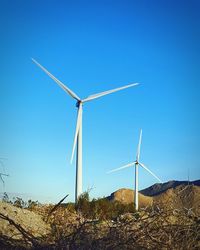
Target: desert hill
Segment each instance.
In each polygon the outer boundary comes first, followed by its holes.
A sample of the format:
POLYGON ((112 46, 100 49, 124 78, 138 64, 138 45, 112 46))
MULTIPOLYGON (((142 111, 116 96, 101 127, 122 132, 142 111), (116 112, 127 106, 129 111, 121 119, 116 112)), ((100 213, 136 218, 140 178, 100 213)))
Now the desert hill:
MULTIPOLYGON (((111 193, 111 195, 106 198, 110 201, 118 201, 125 204, 133 203, 134 197, 134 190, 128 189, 122 188, 124 189, 120 189, 115 192, 111 193)), ((143 207, 150 206, 153 204, 153 198, 151 197, 146 196, 140 193, 138 194, 139 202, 139 207, 143 207)))
MULTIPOLYGON (((182 182, 185 184, 181 184, 177 181, 172 181, 174 183, 170 182, 162 184, 156 184, 151 187, 157 187, 158 194, 151 196, 146 196, 139 192, 139 206, 140 208, 149 206, 153 205, 157 205, 161 208, 166 210, 171 209, 189 209, 195 212, 200 213, 200 186, 192 184, 188 186, 188 182, 182 182), (164 185, 164 188, 160 187, 160 189, 158 185, 164 185)), ((134 190, 128 189, 120 189, 110 195, 106 198, 111 201, 119 201, 125 204, 133 203, 134 197, 134 190)), ((152 190, 150 186, 150 188, 146 190, 152 190)), ((194 182, 199 184, 199 181, 194 182)))
POLYGON ((153 202, 154 204, 158 204, 160 208, 161 207, 167 209, 182 209, 182 208, 193 211, 194 212, 199 214, 200 212, 200 188, 199 186, 191 185, 179 185, 174 188, 171 188, 164 192, 158 195, 154 196, 153 197, 153 202))
POLYGON ((172 180, 165 183, 157 183, 145 189, 141 190, 140 189, 140 193, 146 196, 153 196, 158 195, 166 191, 171 188, 176 188, 177 186, 184 185, 189 185, 200 186, 200 180, 192 181, 180 181, 172 180))

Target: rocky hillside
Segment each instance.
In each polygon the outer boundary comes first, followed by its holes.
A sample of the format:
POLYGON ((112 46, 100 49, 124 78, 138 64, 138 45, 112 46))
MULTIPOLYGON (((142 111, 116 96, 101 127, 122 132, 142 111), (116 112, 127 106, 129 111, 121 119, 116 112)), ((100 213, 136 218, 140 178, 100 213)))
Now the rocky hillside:
POLYGON ((26 209, 22 209, 5 202, 0 202, 0 235, 4 235, 11 236, 13 240, 18 240, 22 238, 23 236, 23 229, 25 230, 27 235, 32 235, 32 233, 34 237, 41 237, 50 233, 50 225, 44 222, 44 221, 41 216, 36 213, 33 212, 26 209), (12 226, 15 225, 17 226, 12 226))
POLYGON ((165 183, 157 183, 145 189, 141 190, 140 189, 140 193, 146 196, 153 196, 158 195, 162 193, 167 191, 168 189, 172 188, 176 188, 177 186, 184 185, 189 185, 200 186, 200 180, 192 181, 177 181, 173 180, 165 183))
POLYGON ((168 190, 158 195, 154 196, 153 195, 153 200, 154 204, 158 204, 160 208, 161 207, 167 209, 184 209, 192 211, 190 212, 200 213, 200 188, 199 186, 191 185, 178 185, 177 187, 168 189, 168 190))

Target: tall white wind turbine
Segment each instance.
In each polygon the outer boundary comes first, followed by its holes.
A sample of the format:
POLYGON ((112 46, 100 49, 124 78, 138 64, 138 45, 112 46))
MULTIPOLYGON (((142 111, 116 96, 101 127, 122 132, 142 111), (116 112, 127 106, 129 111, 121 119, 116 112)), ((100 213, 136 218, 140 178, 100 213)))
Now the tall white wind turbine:
POLYGON ((138 210, 138 166, 140 166, 150 173, 152 175, 160 182, 162 182, 160 178, 159 178, 150 170, 142 163, 138 160, 140 160, 140 150, 142 138, 142 128, 140 131, 139 141, 136 155, 136 159, 135 161, 123 166, 113 170, 109 171, 108 173, 114 172, 125 168, 131 167, 135 165, 135 186, 134 201, 135 209, 138 210))
POLYGON ((34 59, 32 57, 32 61, 38 66, 51 78, 68 94, 74 99, 78 102, 76 102, 76 106, 78 109, 76 127, 73 145, 71 159, 71 163, 72 163, 74 155, 76 145, 77 145, 76 164, 76 175, 75 196, 75 202, 77 202, 78 198, 82 192, 82 115, 83 105, 84 103, 101 97, 124 89, 138 85, 138 83, 135 83, 131 84, 111 90, 88 96, 87 98, 83 99, 82 99, 77 95, 70 89, 54 76, 46 69, 34 59))

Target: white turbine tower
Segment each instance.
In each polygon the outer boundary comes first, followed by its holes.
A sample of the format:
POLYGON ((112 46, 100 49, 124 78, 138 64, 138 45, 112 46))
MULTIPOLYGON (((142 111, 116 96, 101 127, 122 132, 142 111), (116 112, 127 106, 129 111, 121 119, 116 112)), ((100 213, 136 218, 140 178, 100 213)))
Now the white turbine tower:
POLYGON ((135 209, 138 210, 138 167, 139 165, 147 171, 156 178, 160 182, 162 182, 160 178, 159 178, 143 164, 139 161, 140 157, 140 151, 142 136, 142 130, 141 128, 140 133, 139 141, 138 145, 136 157, 136 161, 132 162, 128 164, 113 170, 109 171, 108 173, 114 172, 125 168, 131 167, 135 165, 135 188, 134 201, 135 209))
POLYGON ((82 115, 83 103, 90 101, 103 96, 106 95, 131 87, 138 85, 138 83, 135 83, 131 84, 111 90, 92 95, 91 95, 84 99, 81 99, 70 89, 59 80, 55 77, 40 64, 34 59, 32 57, 32 61, 38 66, 51 78, 68 94, 77 101, 76 104, 77 109, 78 107, 77 120, 76 127, 73 145, 71 159, 71 163, 72 163, 74 155, 75 148, 77 143, 76 167, 76 175, 75 196, 75 202, 77 202, 78 198, 82 192, 82 115))

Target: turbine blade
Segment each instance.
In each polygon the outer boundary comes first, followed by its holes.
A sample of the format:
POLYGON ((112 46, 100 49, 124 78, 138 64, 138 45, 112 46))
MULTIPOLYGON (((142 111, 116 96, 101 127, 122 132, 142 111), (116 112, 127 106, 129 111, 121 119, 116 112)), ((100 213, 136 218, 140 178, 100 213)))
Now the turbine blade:
POLYGON ((106 95, 119 91, 124 89, 138 85, 140 83, 135 83, 131 84, 121 87, 111 90, 106 91, 92 95, 88 96, 87 98, 82 101, 83 102, 91 101, 92 100, 103 96, 106 95))
POLYGON ((7 176, 8 178, 9 175, 8 174, 0 173, 0 175, 7 176))
POLYGON ((139 165, 142 167, 152 175, 160 182, 162 183, 162 180, 158 177, 150 170, 143 164, 139 162, 139 165))
POLYGON ((121 167, 117 168, 107 172, 107 174, 110 173, 121 170, 122 169, 127 168, 132 166, 137 162, 134 162, 130 163, 121 167))
POLYGON ((75 148, 77 141, 78 134, 81 122, 82 110, 82 105, 80 105, 78 109, 78 111, 77 120, 75 133, 73 145, 71 159, 71 165, 74 157, 75 148))
POLYGON ((140 156, 140 151, 142 136, 142 128, 140 131, 139 141, 137 150, 136 159, 138 163, 140 156))
POLYGON ((70 96, 78 101, 82 100, 70 89, 59 80, 55 77, 45 68, 34 59, 32 57, 32 61, 38 66, 52 79, 66 92, 70 95, 70 96))

